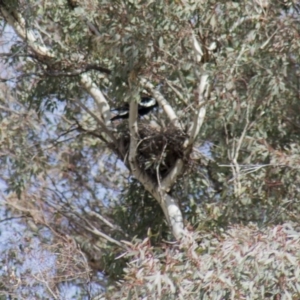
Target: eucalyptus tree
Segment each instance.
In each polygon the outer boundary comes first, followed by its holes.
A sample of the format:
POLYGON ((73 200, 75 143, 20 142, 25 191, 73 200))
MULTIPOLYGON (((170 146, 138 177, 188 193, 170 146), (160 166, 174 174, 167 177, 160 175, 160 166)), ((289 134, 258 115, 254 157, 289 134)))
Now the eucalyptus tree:
MULTIPOLYGON (((196 25, 195 4, 184 9, 181 5, 166 6, 162 3, 113 3, 107 2, 99 3, 88 1, 82 5, 62 2, 55 5, 35 2, 18 7, 18 2, 4 2, 1 6, 2 17, 15 31, 23 43, 15 45, 16 56, 28 76, 19 80, 18 85, 30 85, 32 89, 23 94, 24 101, 41 110, 43 96, 45 100, 45 111, 52 108, 53 97, 68 102, 68 109, 72 119, 77 106, 95 127, 91 130, 87 130, 85 125, 77 120, 77 129, 85 133, 94 133, 102 141, 104 146, 114 151, 125 163, 131 173, 158 202, 161 206, 174 235, 177 239, 182 236, 184 229, 182 214, 177 200, 169 193, 178 177, 182 175, 184 170, 184 161, 187 160, 205 117, 206 103, 209 99, 209 70, 201 69, 201 61, 205 53, 208 60, 212 50, 216 50, 216 44, 212 44, 211 49, 207 50, 207 45, 201 45, 194 29, 196 25), (166 173, 161 175, 159 169, 153 179, 138 161, 139 135, 137 108, 138 96, 144 89, 157 100, 165 116, 165 122, 160 127, 172 127, 174 131, 167 134, 185 134, 186 138, 177 142, 182 143, 181 156, 172 156, 173 161, 166 173), (128 145, 121 145, 111 122, 110 104, 116 105, 122 101, 130 101, 129 128, 130 141, 128 145), (92 98, 94 103, 88 104, 80 97, 84 90, 92 98), (185 107, 189 108, 187 116, 177 116, 185 107), (164 85, 165 95, 154 87, 159 84, 164 85), (177 80, 179 86, 175 88, 172 77, 177 80), (163 18, 166 13, 170 14, 168 19, 163 18), (40 16, 47 16, 47 22, 40 16), (49 95, 51 89, 53 94, 49 95)), ((166 142, 160 150, 161 161, 168 154, 166 142)))
POLYGON ((158 242, 173 235, 177 241, 190 236, 192 228, 218 230, 232 224, 253 222, 263 226, 294 220, 298 209, 298 170, 295 166, 299 158, 298 70, 299 50, 298 4, 291 1, 121 1, 88 0, 82 1, 14 1, 2 0, 0 4, 3 28, 2 40, 8 43, 2 54, 2 63, 6 73, 2 75, 2 116, 3 179, 7 186, 6 204, 13 213, 21 213, 32 218, 34 223, 52 228, 57 235, 66 234, 79 243, 93 268, 119 277, 122 272, 124 261, 114 259, 134 236, 143 237, 147 235, 158 242), (138 106, 141 96, 145 94, 159 102, 159 111, 139 119, 138 106), (129 104, 129 119, 113 122, 110 109, 129 104), (208 153, 203 153, 200 145, 209 147, 208 153))

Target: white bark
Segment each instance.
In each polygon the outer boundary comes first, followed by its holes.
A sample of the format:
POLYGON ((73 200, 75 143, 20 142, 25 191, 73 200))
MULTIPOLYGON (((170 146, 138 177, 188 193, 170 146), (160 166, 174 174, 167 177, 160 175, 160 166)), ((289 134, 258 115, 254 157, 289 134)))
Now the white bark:
POLYGON ((154 198, 159 202, 167 219, 168 223, 172 230, 173 234, 177 240, 181 238, 184 232, 183 219, 181 211, 177 201, 169 195, 167 194, 165 190, 161 188, 144 172, 140 168, 136 159, 137 155, 138 139, 138 129, 137 120, 138 116, 137 111, 138 104, 133 101, 130 104, 129 122, 130 136, 129 163, 131 171, 135 178, 141 182, 147 191, 151 193, 154 198))
MULTIPOLYGON (((208 74, 202 74, 200 81, 197 91, 197 99, 195 99, 196 106, 194 112, 193 120, 187 132, 188 136, 183 145, 184 149, 184 154, 186 158, 191 151, 191 147, 199 133, 205 117, 206 113, 206 103, 210 96, 211 86, 208 81, 208 74)), ((177 160, 172 169, 162 182, 161 186, 164 191, 168 192, 177 179, 180 174, 182 174, 184 166, 184 163, 182 159, 177 159, 177 160)), ((194 49, 195 55, 195 59, 198 63, 201 61, 203 54, 201 47, 192 31, 192 44, 194 49)))
POLYGON ((189 146, 193 144, 197 136, 198 135, 202 125, 203 124, 206 113, 206 101, 208 100, 210 93, 210 85, 208 81, 208 75, 204 73, 201 77, 197 92, 198 99, 195 100, 198 104, 195 111, 193 119, 193 121, 190 126, 187 132, 189 136, 184 143, 184 148, 188 148, 189 146))
POLYGON ((151 93, 158 102, 170 120, 175 127, 181 130, 183 128, 182 127, 176 114, 172 107, 169 103, 158 90, 156 90, 154 86, 149 82, 145 79, 141 79, 140 81, 142 85, 143 86, 151 92, 151 93))
MULTIPOLYGON (((183 218, 177 201, 171 197, 168 193, 176 181, 178 176, 182 174, 184 167, 184 163, 182 159, 177 159, 173 167, 167 176, 160 183, 157 190, 152 187, 152 194, 160 203, 170 225, 173 231, 174 236, 178 239, 181 238, 184 233, 183 218)), ((188 136, 184 143, 184 155, 188 156, 191 150, 191 147, 199 133, 206 114, 206 103, 210 95, 210 86, 207 74, 202 74, 197 91, 197 99, 195 99, 196 106, 194 112, 193 121, 188 130, 188 136)), ((175 127, 181 130, 183 129, 174 110, 165 98, 156 90, 152 84, 144 79, 142 79, 141 84, 151 92, 175 127)), ((193 33, 192 36, 192 40, 195 53, 195 57, 197 62, 201 61, 203 54, 201 47, 193 33)), ((144 186, 148 189, 145 182, 144 186)))
POLYGON ((185 232, 182 213, 179 206, 177 199, 173 198, 169 194, 165 193, 161 193, 160 195, 156 195, 155 199, 161 199, 160 204, 163 210, 169 224, 176 239, 178 240, 184 236, 185 232))
POLYGON ((194 49, 195 55, 195 59, 197 63, 201 62, 203 56, 203 52, 200 45, 197 40, 194 33, 192 31, 192 44, 194 49))
POLYGON ((98 110, 101 114, 102 118, 103 118, 106 125, 106 126, 110 124, 110 120, 111 116, 110 107, 103 94, 101 91, 95 84, 87 74, 83 74, 80 76, 81 80, 80 82, 82 86, 91 96, 95 101, 97 105, 98 109, 98 110))

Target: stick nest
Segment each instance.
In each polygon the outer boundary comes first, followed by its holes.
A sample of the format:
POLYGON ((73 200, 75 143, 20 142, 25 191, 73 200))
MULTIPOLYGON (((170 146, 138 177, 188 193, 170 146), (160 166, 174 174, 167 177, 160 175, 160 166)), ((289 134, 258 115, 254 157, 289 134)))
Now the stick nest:
MULTIPOLYGON (((184 154, 183 144, 187 136, 187 134, 173 126, 163 127, 156 127, 152 126, 147 122, 139 122, 138 127, 139 139, 137 153, 137 160, 140 168, 148 174, 151 178, 162 179, 169 173, 178 158, 185 159, 184 154)), ((120 154, 124 161, 128 158, 129 153, 130 137, 128 122, 125 127, 124 121, 123 124, 118 127, 118 135, 117 139, 119 144, 120 154)))

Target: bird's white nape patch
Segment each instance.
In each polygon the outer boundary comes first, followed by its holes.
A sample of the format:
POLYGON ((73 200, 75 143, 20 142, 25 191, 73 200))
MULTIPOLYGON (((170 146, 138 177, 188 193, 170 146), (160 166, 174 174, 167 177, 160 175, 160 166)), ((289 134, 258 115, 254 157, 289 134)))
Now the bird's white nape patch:
POLYGON ((139 104, 140 106, 145 107, 151 107, 156 105, 156 100, 153 98, 148 98, 147 100, 143 99, 142 100, 139 104))

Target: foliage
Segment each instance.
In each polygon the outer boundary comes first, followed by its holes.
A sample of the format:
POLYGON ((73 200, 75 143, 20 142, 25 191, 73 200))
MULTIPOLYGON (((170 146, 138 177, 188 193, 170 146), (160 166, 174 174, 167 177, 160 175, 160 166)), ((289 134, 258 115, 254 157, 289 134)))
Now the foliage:
POLYGON ((105 285, 109 299, 135 298, 177 299, 299 299, 299 230, 298 226, 300 177, 298 167, 300 159, 299 69, 300 51, 299 4, 295 1, 110 1, 103 0, 64 1, 0 1, 2 34, 0 100, 0 129, 1 217, 8 226, 1 229, 2 238, 12 246, 1 249, 1 294, 22 298, 37 297, 37 293, 60 300, 67 280, 76 290, 78 299, 92 298, 105 285), (131 138, 127 120, 118 124, 104 123, 103 104, 94 94, 101 91, 111 108, 137 99, 146 90, 140 79, 146 79, 174 110, 182 127, 175 129, 163 108, 139 121, 138 165, 157 184, 167 176, 178 158, 184 158, 184 168, 167 193, 179 202, 186 228, 190 230, 187 240, 173 244, 171 231, 159 202, 138 178, 133 177, 128 158, 131 138), (27 237, 18 241, 27 250, 31 243, 37 245, 41 266, 46 257, 53 257, 52 272, 41 272, 45 279, 37 276, 34 269, 24 267, 25 257, 31 256, 31 250, 24 253, 3 235, 11 224, 17 236, 19 229, 27 237), (196 111, 206 106, 206 115, 200 133, 186 152, 183 146, 196 111), (211 88, 210 100, 200 105, 198 86, 204 73, 208 75, 211 88), (14 22, 18 22, 31 32, 23 37, 14 22), (82 287, 87 279, 97 287, 86 290, 82 287), (86 75, 94 83, 88 87, 81 82, 86 75), (115 138, 119 148, 109 140, 109 133, 115 138), (202 55, 195 48, 195 39, 201 47, 202 55), (207 154, 200 147, 209 144, 207 154), (35 43, 30 43, 31 33, 35 38, 35 43))
POLYGON ((151 246, 149 239, 131 244, 127 253, 131 260, 127 266, 124 280, 106 294, 107 299, 141 299, 145 298, 150 299, 298 299, 300 294, 299 259, 299 225, 284 224, 269 228, 260 229, 252 223, 248 227, 234 226, 225 232, 217 234, 203 231, 191 235, 175 247, 171 245, 165 244, 158 248, 151 246))

